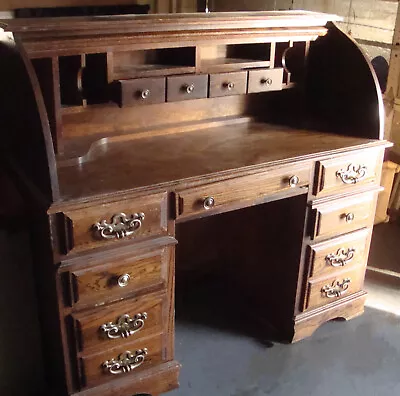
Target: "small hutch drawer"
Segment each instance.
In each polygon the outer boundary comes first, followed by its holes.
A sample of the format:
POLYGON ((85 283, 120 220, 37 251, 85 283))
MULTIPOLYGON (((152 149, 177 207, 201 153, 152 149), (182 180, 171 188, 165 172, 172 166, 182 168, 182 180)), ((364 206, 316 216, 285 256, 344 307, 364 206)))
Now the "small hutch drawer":
POLYGON ((61 254, 76 253, 89 250, 95 248, 111 246, 118 241, 137 238, 167 234, 168 211, 167 206, 167 193, 159 193, 140 198, 136 198, 73 210, 66 210, 58 215, 60 220, 58 224, 60 237, 59 248, 61 254))
POLYGON ((366 263, 371 229, 364 229, 320 243, 309 246, 309 253, 310 269, 309 276, 314 277, 323 275, 324 276, 335 273, 339 270, 346 268, 355 266, 366 263))
POLYGON ((168 318, 168 306, 166 294, 151 294, 135 299, 131 299, 115 304, 103 306, 100 308, 96 308, 88 312, 74 313, 72 316, 74 323, 76 337, 78 341, 78 349, 85 352, 91 349, 102 350, 109 348, 115 347, 159 333, 164 331, 164 318, 168 318))
POLYGON ((88 265, 81 269, 71 270, 68 273, 72 298, 71 299, 71 304, 85 304, 98 305, 107 302, 114 301, 130 294, 149 289, 157 288, 161 289, 165 287, 167 280, 167 275, 169 263, 171 259, 173 247, 166 247, 149 252, 140 256, 130 255, 115 258, 111 261, 93 267, 88 265))
POLYGON ((258 174, 241 177, 220 182, 212 183, 198 187, 177 191, 177 217, 182 218, 211 213, 215 210, 224 209, 230 206, 236 208, 245 206, 255 200, 261 199, 265 196, 270 194, 282 192, 289 189, 307 186, 310 182, 310 164, 278 170, 277 171, 265 172, 258 174))
POLYGON ((80 360, 81 372, 81 387, 91 387, 114 379, 133 375, 146 369, 157 365, 165 361, 164 342, 165 334, 160 334, 155 336, 133 342, 120 347, 111 349, 95 354, 82 356, 80 360))
POLYGON ((248 75, 246 71, 240 71, 242 72, 237 72, 214 74, 210 74, 209 91, 209 97, 217 97, 235 95, 241 94, 245 94, 247 90, 247 77, 248 75))
POLYGON ((132 105, 152 104, 165 102, 166 96, 166 81, 164 77, 158 78, 143 78, 127 80, 119 80, 118 101, 122 107, 132 105))
POLYGON ((372 225, 375 211, 376 199, 377 192, 366 193, 355 195, 350 198, 342 199, 316 205, 313 209, 311 236, 312 238, 321 237, 331 237, 339 234, 343 234, 372 225))
POLYGON ((354 155, 328 160, 318 161, 316 165, 316 182, 314 188, 314 195, 321 196, 339 192, 348 189, 354 188, 354 185, 363 185, 369 183, 379 184, 380 178, 382 159, 382 151, 371 150, 360 155, 354 155))
POLYGON ((281 90, 283 81, 283 68, 278 68, 274 69, 270 69, 250 70, 249 73, 248 89, 248 93, 254 93, 281 90))
POLYGON ((313 309, 330 303, 340 299, 341 298, 357 292, 362 288, 364 280, 365 270, 365 266, 360 266, 350 271, 342 272, 333 277, 313 279, 309 281, 307 296, 304 309, 313 309))
POLYGON ((180 101, 194 99, 207 98, 208 88, 208 75, 185 75, 181 76, 175 76, 167 77, 167 102, 180 101))

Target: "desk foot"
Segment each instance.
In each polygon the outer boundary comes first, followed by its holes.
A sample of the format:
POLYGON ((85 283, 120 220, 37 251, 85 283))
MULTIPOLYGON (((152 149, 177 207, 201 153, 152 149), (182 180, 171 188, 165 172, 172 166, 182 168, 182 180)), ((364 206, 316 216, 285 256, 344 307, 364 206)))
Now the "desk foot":
POLYGON ((364 306, 367 293, 363 291, 361 291, 353 295, 329 305, 329 307, 322 307, 316 310, 300 314, 295 317, 294 324, 294 329, 293 336, 290 342, 294 343, 312 335, 320 326, 329 321, 335 319, 340 319, 349 320, 360 315, 364 312, 364 306))

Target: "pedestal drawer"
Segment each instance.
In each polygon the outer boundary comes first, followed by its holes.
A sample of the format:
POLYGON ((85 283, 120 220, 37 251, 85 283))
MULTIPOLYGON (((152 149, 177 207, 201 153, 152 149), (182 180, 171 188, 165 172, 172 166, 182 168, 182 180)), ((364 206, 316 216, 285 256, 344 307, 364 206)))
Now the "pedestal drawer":
POLYGON ((361 154, 357 154, 324 161, 318 161, 316 165, 316 182, 314 188, 314 194, 317 196, 322 196, 340 192, 349 189, 354 188, 354 185, 362 185, 370 183, 379 184, 382 164, 382 150, 371 150, 361 154))
POLYGON ((117 347, 127 343, 159 333, 164 330, 164 321, 168 316, 168 303, 166 294, 163 293, 159 294, 151 294, 139 298, 126 300, 121 303, 109 305, 83 312, 72 314, 78 350, 86 353, 90 350, 95 350, 100 351, 109 348, 117 347))
POLYGON ((369 244, 371 231, 370 229, 364 229, 352 233, 317 244, 313 244, 308 247, 308 253, 310 269, 309 274, 310 277, 325 276, 336 272, 341 269, 355 266, 366 263, 369 244))
POLYGON ((163 344, 164 334, 160 334, 155 336, 133 342, 117 348, 109 349, 100 353, 91 355, 86 355, 81 357, 81 383, 83 387, 89 387, 112 380, 112 379, 130 376, 161 363, 165 360, 165 353, 163 344))
POLYGON ((350 271, 343 271, 334 276, 326 278, 311 279, 308 284, 307 295, 304 308, 307 309, 311 309, 319 307, 361 290, 364 281, 365 271, 365 266, 363 265, 357 267, 350 271))
POLYGON ((167 234, 167 222, 168 218, 167 203, 167 193, 162 193, 131 199, 73 210, 67 210, 57 214, 59 242, 59 250, 61 254, 76 253, 100 247, 110 247, 123 240, 167 234))
POLYGON ((82 268, 72 269, 67 272, 70 288, 72 305, 79 304, 101 305, 107 302, 114 301, 122 298, 127 295, 150 289, 161 289, 166 286, 168 269, 173 256, 173 247, 164 247, 144 253, 139 253, 133 252, 100 262, 96 259, 88 258, 84 261, 86 265, 82 268))
POLYGON ((372 225, 375 211, 377 192, 366 193, 355 195, 350 198, 341 199, 317 205, 312 208, 312 219, 311 238, 322 237, 329 237, 350 232, 362 228, 372 225))
POLYGON ((208 184, 199 187, 182 190, 177 191, 177 218, 190 217, 199 214, 205 215, 211 213, 215 210, 224 209, 225 211, 228 206, 237 207, 243 207, 250 201, 260 199, 265 196, 291 189, 308 186, 310 179, 310 164, 294 167, 284 168, 269 172, 268 171, 258 174, 240 177, 230 180, 208 184))

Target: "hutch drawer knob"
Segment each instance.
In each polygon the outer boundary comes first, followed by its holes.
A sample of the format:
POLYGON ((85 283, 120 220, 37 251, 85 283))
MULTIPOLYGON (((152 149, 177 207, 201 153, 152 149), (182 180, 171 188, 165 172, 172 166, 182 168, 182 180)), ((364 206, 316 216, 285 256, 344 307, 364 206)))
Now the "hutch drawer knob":
POLYGON ((339 248, 336 253, 334 253, 328 254, 325 258, 326 263, 331 266, 336 267, 344 266, 351 262, 354 257, 354 256, 356 249, 352 248, 348 248, 347 251, 343 248, 339 248))
POLYGON ((346 293, 348 289, 351 282, 351 278, 346 278, 341 281, 337 280, 333 281, 331 285, 326 285, 322 287, 321 292, 324 296, 328 298, 332 298, 339 297, 346 293))
POLYGON ((191 85, 186 85, 185 88, 184 88, 187 94, 191 94, 194 90, 195 87, 194 84, 189 84, 191 85))
POLYGON ((345 214, 345 219, 347 223, 351 223, 355 218, 355 217, 354 213, 350 212, 350 213, 345 214))
POLYGON ((150 95, 150 90, 148 89, 141 91, 141 98, 143 99, 147 99, 150 95))
POLYGON ((272 80, 271 78, 265 78, 265 77, 260 80, 260 81, 262 85, 271 85, 273 81, 272 80))
POLYGON ((128 285, 131 278, 129 274, 123 274, 118 278, 117 282, 120 288, 125 287, 128 285))
POLYGON ((230 91, 230 90, 234 89, 235 85, 234 82, 228 82, 224 84, 224 86, 226 89, 230 91))
POLYGON ((295 176, 291 176, 289 180, 289 186, 291 187, 295 187, 299 184, 300 180, 298 176, 294 175, 295 176))
POLYGON ((144 363, 148 350, 147 348, 142 348, 144 349, 137 350, 133 353, 129 351, 125 351, 118 356, 118 358, 105 361, 102 365, 103 369, 110 374, 117 375, 129 372, 135 369, 144 363))
POLYGON ((344 184, 355 184, 360 181, 364 179, 367 173, 367 167, 364 165, 359 165, 351 164, 349 165, 348 165, 347 169, 341 169, 336 172, 336 176, 339 177, 344 184))
POLYGON ((105 336, 110 339, 127 338, 131 336, 141 330, 145 326, 145 321, 148 317, 147 312, 137 314, 132 318, 127 314, 122 315, 117 319, 115 323, 110 322, 103 324, 100 328, 100 332, 105 336))
POLYGON ((106 219, 94 224, 92 228, 96 235, 96 237, 100 237, 102 239, 119 239, 131 236, 135 234, 141 227, 143 221, 145 217, 145 214, 140 212, 141 213, 135 213, 128 217, 125 213, 116 214, 111 218, 111 222, 109 224, 106 219))
POLYGON ((215 199, 212 197, 208 197, 204 199, 203 204, 204 209, 208 210, 214 207, 215 205, 215 199))

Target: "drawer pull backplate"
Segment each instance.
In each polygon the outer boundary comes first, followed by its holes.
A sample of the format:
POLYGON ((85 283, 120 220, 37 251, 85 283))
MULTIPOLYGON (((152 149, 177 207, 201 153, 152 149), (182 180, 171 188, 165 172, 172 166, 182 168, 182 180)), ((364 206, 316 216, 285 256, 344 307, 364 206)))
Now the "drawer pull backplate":
POLYGON ((364 165, 359 165, 352 164, 348 165, 347 169, 343 169, 339 170, 336 172, 336 176, 340 178, 344 184, 355 184, 360 181, 364 179, 367 173, 367 167, 364 165))
POLYGON ((148 317, 147 312, 137 314, 132 318, 127 314, 120 316, 115 323, 110 322, 103 324, 100 328, 101 333, 110 339, 126 338, 131 336, 141 330, 145 326, 145 321, 148 317))
POLYGON ((347 251, 343 248, 339 248, 336 253, 334 253, 328 254, 325 258, 327 264, 336 267, 344 266, 351 262, 354 257, 355 252, 355 248, 348 248, 347 251))
POLYGON ((333 281, 331 285, 326 285, 322 287, 321 291, 324 295, 324 296, 328 298, 332 298, 339 297, 346 293, 348 289, 351 282, 351 278, 346 278, 341 281, 337 280, 333 281))
POLYGON ((141 228, 143 221, 145 217, 144 213, 135 213, 128 217, 125 213, 120 213, 114 215, 111 219, 111 223, 107 223, 107 220, 103 220, 93 225, 93 229, 97 237, 104 239, 119 239, 131 236, 141 228))
POLYGON ((136 351, 134 354, 129 351, 120 354, 117 359, 112 359, 104 362, 102 365, 105 370, 111 374, 117 375, 129 372, 133 370, 142 365, 145 360, 146 356, 148 353, 147 347, 136 351))

